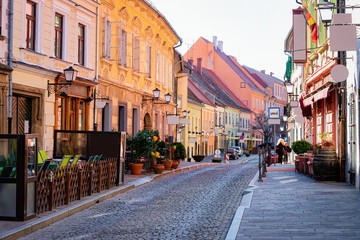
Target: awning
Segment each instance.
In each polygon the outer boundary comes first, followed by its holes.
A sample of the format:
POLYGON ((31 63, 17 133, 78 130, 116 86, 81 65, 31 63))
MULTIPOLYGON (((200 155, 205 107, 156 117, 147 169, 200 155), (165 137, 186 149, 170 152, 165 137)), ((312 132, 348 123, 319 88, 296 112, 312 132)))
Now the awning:
POLYGON ((329 86, 315 94, 313 97, 313 99, 314 97, 313 102, 315 102, 321 99, 326 98, 329 96, 329 90, 330 86, 329 86))
POLYGON ((311 105, 311 104, 316 102, 321 99, 327 98, 329 95, 329 88, 332 86, 329 86, 324 89, 311 96, 304 99, 303 102, 303 103, 305 107, 311 105))
POLYGON ((304 106, 307 107, 305 106, 310 106, 313 102, 313 96, 311 96, 309 97, 304 99, 303 102, 304 106))

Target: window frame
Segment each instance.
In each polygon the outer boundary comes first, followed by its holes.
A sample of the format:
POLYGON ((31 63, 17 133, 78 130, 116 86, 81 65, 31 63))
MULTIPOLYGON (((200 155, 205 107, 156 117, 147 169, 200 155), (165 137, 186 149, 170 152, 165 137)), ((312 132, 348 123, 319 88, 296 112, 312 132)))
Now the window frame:
POLYGON ((63 47, 64 29, 64 15, 60 14, 61 13, 56 12, 55 15, 54 32, 55 30, 54 41, 54 55, 56 58, 63 59, 63 47), (57 27, 56 24, 56 17, 60 17, 61 21, 61 27, 57 27), (58 49, 58 44, 57 44, 60 40, 60 46, 59 44, 60 50, 59 52, 60 56, 57 55, 58 49), (57 33, 60 33, 60 37, 59 37, 57 33))
POLYGON ((37 20, 36 22, 37 16, 37 3, 33 2, 34 1, 27 0, 26 3, 25 17, 26 19, 26 40, 25 38, 26 48, 35 51, 36 37, 36 27, 37 20), (32 6, 34 9, 34 16, 29 15, 27 14, 27 10, 28 4, 32 5, 32 6), (29 35, 31 34, 29 30, 30 30, 29 26, 30 22, 33 22, 32 37, 32 43, 31 45, 29 39, 30 39, 29 35), (31 46, 32 45, 32 48, 31 46))
POLYGON ((77 61, 79 65, 84 66, 85 66, 85 54, 86 48, 85 50, 86 33, 86 26, 84 24, 80 23, 78 23, 78 58, 77 61), (83 36, 80 36, 79 31, 80 30, 79 28, 82 28, 83 32, 83 36), (82 44, 82 54, 80 51, 81 48, 80 47, 82 44))

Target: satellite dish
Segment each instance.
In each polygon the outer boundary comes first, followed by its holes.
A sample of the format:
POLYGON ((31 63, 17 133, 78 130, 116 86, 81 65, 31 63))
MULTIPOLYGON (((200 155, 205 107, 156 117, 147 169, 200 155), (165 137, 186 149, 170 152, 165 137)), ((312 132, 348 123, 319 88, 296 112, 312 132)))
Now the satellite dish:
POLYGON ((344 65, 340 64, 337 64, 339 65, 335 65, 331 70, 331 72, 330 74, 332 79, 336 82, 342 82, 346 80, 349 74, 348 70, 344 65))

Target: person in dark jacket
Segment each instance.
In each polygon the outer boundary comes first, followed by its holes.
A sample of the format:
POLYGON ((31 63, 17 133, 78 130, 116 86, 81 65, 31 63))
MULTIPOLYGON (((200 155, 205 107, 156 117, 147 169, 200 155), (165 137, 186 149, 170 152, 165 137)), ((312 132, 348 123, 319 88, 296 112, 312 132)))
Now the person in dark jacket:
POLYGON ((281 137, 278 141, 276 148, 276 152, 278 155, 278 163, 282 164, 284 155, 286 154, 285 145, 284 141, 281 137))
POLYGON ((284 157, 285 155, 284 162, 287 163, 288 163, 288 156, 289 158, 288 154, 291 153, 292 150, 290 146, 287 145, 287 143, 285 143, 285 153, 284 157))

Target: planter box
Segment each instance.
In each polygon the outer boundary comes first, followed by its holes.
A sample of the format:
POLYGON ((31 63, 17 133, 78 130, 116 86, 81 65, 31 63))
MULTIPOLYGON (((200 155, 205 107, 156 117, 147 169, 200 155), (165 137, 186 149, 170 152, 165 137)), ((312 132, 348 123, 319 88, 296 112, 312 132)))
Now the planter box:
POLYGON ((201 162, 205 157, 204 155, 195 155, 191 157, 197 162, 201 162))
POLYGON ((221 163, 222 161, 222 159, 216 158, 212 159, 212 162, 215 163, 221 163))

